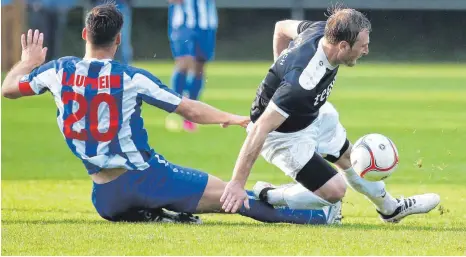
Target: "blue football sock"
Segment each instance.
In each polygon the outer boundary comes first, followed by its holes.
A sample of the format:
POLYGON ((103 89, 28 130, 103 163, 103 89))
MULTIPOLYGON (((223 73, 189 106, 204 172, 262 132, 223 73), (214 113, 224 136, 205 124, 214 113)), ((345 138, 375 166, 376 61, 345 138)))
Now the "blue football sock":
MULTIPOLYGON (((283 223, 306 224, 326 224, 326 216, 323 210, 293 210, 287 207, 274 208, 274 207, 268 204, 250 197, 249 200, 250 210, 246 209, 243 205, 238 214, 249 217, 262 222, 273 223, 283 223)), ((248 195, 251 196, 254 194, 250 191, 247 191, 248 195)))
POLYGON ((193 75, 195 74, 190 74, 190 75, 187 80, 187 88, 189 91, 189 98, 193 100, 199 100, 201 90, 202 90, 203 83, 204 77, 203 75, 199 76, 193 75))
POLYGON ((183 91, 187 89, 186 85, 187 79, 186 81, 187 76, 186 73, 181 72, 177 70, 175 70, 172 76, 172 84, 173 90, 177 93, 181 95, 183 95, 183 91))

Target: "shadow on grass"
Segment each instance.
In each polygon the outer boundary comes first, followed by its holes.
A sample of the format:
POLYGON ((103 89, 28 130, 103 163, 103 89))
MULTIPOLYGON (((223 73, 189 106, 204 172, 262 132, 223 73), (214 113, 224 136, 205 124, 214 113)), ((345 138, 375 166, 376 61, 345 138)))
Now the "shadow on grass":
POLYGON ((118 222, 111 222, 104 220, 74 219, 58 219, 56 220, 2 220, 2 225, 24 224, 41 225, 66 224, 72 225, 73 224, 90 225, 94 224, 99 225, 110 225, 135 224, 161 226, 186 226, 195 227, 201 229, 204 227, 213 228, 220 227, 224 228, 229 227, 233 228, 238 227, 258 228, 262 229, 271 228, 275 228, 295 226, 301 228, 307 228, 311 229, 316 228, 323 228, 335 230, 359 230, 366 231, 370 230, 393 231, 421 231, 444 232, 466 232, 466 228, 460 227, 450 227, 446 228, 431 226, 422 226, 393 224, 363 224, 357 223, 338 225, 332 225, 328 226, 320 225, 306 225, 284 224, 273 224, 259 223, 239 222, 217 221, 206 221, 203 225, 155 223, 140 223, 118 222))
POLYGON ((48 210, 44 209, 36 209, 18 208, 1 208, 2 212, 20 212, 39 213, 83 213, 97 213, 94 211, 85 211, 87 210, 81 211, 75 211, 60 209, 52 209, 48 210))

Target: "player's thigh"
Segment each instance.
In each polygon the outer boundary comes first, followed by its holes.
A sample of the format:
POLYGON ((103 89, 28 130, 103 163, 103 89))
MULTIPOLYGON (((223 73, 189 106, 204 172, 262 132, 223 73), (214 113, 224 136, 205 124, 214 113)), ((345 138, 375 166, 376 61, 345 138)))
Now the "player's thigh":
MULTIPOLYGON (((306 128, 297 132, 287 133, 276 132, 276 131, 269 133, 261 150, 261 156, 268 162, 276 166, 288 176, 295 178, 297 173, 305 166, 312 157, 314 155, 317 144, 317 139, 319 130, 318 125, 319 121, 316 120, 306 128)), ((252 126, 254 124, 250 123, 248 127, 252 126)))
POLYGON ((191 57, 193 60, 196 56, 196 47, 197 41, 196 37, 195 30, 183 27, 179 27, 181 28, 172 29, 169 34, 170 47, 174 60, 180 59, 183 57, 191 57))
POLYGON ((176 70, 183 72, 187 74, 190 71, 194 69, 195 69, 196 63, 196 61, 194 57, 189 55, 184 55, 186 56, 180 56, 176 58, 175 57, 175 62, 176 70))
POLYGON ((261 153, 264 159, 278 167, 287 175, 291 177, 313 192, 325 199, 331 201, 341 199, 345 193, 346 189, 346 185, 344 181, 334 168, 322 158, 316 150, 321 135, 321 131, 326 125, 322 115, 320 115, 311 125, 300 131, 292 133, 282 133, 274 132, 270 133, 266 140, 261 153))
POLYGON ((213 60, 215 55, 216 39, 216 30, 199 30, 196 32, 195 41, 195 58, 197 62, 203 63, 208 62, 213 60))
POLYGON ((333 105, 328 102, 320 108, 319 118, 321 121, 318 134, 316 151, 324 157, 328 161, 336 164, 337 162, 339 168, 345 168, 349 162, 349 152, 351 144, 347 139, 346 129, 342 125, 339 120, 339 115, 333 105))
POLYGON ((162 194, 154 198, 151 208, 156 208, 160 205, 169 210, 181 212, 195 213, 208 185, 209 180, 211 180, 208 174, 199 170, 173 164, 169 164, 166 168, 169 170, 169 174, 163 182, 163 185, 159 186, 157 191, 162 194))
POLYGON ((144 197, 139 194, 138 185, 135 185, 135 181, 147 181, 147 174, 142 171, 133 171, 129 170, 124 173, 114 180, 104 184, 100 184, 94 183, 92 193, 92 201, 95 208, 99 215, 105 219, 112 221, 128 220, 126 214, 135 210, 144 208, 145 204, 144 197))
POLYGON ((204 194, 209 178, 207 173, 194 169, 180 166, 168 162, 161 155, 156 155, 148 161, 149 167, 144 170, 131 170, 126 172, 115 180, 105 184, 99 185, 94 185, 93 196, 93 202, 99 214, 106 219, 114 221, 124 220, 128 220, 128 216, 137 216, 138 210, 146 210, 164 208, 172 211, 194 213, 196 210, 200 201, 204 194))

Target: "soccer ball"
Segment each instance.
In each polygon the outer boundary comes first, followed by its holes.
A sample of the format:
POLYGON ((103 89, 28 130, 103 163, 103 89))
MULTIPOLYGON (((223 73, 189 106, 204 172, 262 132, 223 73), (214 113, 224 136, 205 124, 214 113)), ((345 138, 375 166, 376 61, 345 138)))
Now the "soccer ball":
POLYGON ((351 162, 354 170, 361 177, 369 181, 378 181, 386 179, 388 177, 396 170, 399 160, 398 152, 394 143, 386 136, 379 134, 368 134, 357 140, 353 146, 351 153, 351 162))

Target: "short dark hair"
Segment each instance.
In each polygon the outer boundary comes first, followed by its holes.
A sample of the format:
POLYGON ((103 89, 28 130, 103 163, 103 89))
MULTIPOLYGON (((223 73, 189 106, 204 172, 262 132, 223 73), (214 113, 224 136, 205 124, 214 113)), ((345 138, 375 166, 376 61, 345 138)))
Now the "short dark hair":
POLYGON ((329 17, 328 17, 325 29, 325 37, 329 43, 336 44, 342 41, 346 41, 352 47, 356 41, 359 33, 364 30, 371 31, 371 24, 365 15, 360 12, 356 10, 347 8, 342 8, 341 6, 337 6, 329 10, 329 17))
POLYGON ((123 24, 123 17, 120 11, 116 7, 115 3, 105 3, 97 6, 88 12, 86 19, 86 24, 87 34, 88 39, 94 46, 101 47, 106 47, 111 46, 112 43, 121 29, 123 24))

